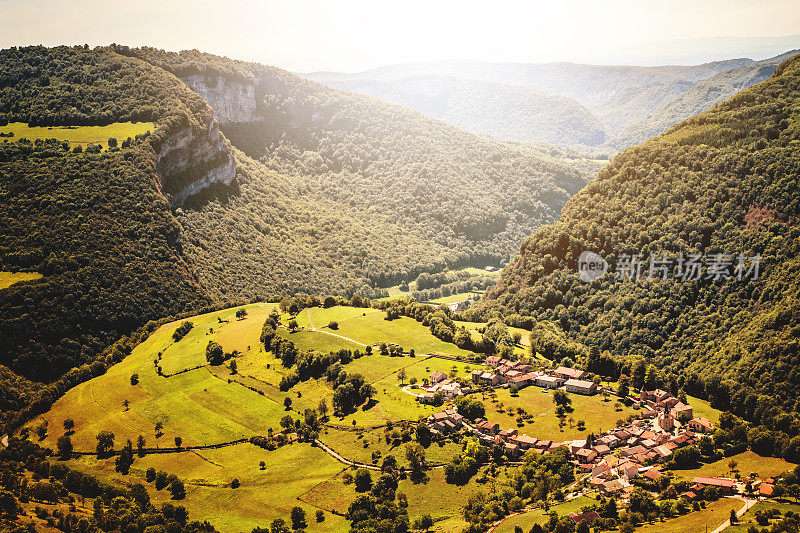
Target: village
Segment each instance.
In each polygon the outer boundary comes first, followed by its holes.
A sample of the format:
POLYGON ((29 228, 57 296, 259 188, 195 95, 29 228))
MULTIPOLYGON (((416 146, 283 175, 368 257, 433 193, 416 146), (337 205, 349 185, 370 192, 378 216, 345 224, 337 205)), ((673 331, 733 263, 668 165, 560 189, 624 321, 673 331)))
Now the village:
MULTIPOLYGON (((480 418, 471 422, 451 407, 427 417, 427 423, 433 432, 449 435, 460 430, 473 434, 487 447, 502 445, 509 460, 516 461, 529 452, 545 454, 563 446, 569 450, 578 475, 583 474, 585 492, 595 490, 599 495, 624 500, 634 491, 634 479, 656 483, 663 475, 661 467, 671 459, 675 450, 697 444, 703 435, 711 435, 715 429, 714 424, 705 417, 695 416, 692 406, 682 402, 667 391, 642 389, 638 396, 632 395, 627 398, 640 413, 628 424, 597 434, 589 434, 586 439, 558 441, 521 434, 514 428, 501 428, 499 424, 480 418)), ((601 391, 598 380, 589 381, 584 370, 560 366, 548 371, 534 371, 530 365, 495 357, 487 357, 487 370, 472 370, 472 384, 462 384, 447 377, 443 372, 434 372, 417 401, 429 404, 437 392, 449 399, 489 388, 513 388, 518 390, 530 386, 540 387, 542 391, 559 390, 573 394, 594 395, 601 391)), ((706 489, 713 487, 718 495, 745 494, 745 484, 730 478, 695 476, 690 485, 680 496, 691 502, 702 500, 706 489)), ((773 489, 771 478, 754 485, 758 496, 769 497, 773 489)))

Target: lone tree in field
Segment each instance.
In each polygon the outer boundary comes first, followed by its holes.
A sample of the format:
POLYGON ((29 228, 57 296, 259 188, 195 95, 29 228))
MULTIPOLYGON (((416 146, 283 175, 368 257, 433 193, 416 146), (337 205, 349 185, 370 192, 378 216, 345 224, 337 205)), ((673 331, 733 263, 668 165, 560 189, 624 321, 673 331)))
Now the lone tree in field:
POLYGON ((138 373, 133 373, 130 377, 130 384, 133 386, 137 385, 139 382, 139 377, 138 373))
POLYGON ((156 438, 160 437, 160 436, 164 434, 162 433, 163 427, 163 423, 159 421, 155 425, 155 430, 156 438))
POLYGON ((290 517, 292 522, 292 528, 296 530, 306 527, 306 513, 300 506, 296 506, 292 509, 290 517))
POLYGON ((63 435, 57 439, 57 446, 59 457, 63 460, 67 460, 71 458, 73 450, 73 445, 69 436, 63 435))
POLYGON ((238 367, 237 363, 235 359, 232 359, 230 365, 230 371, 232 375, 234 375, 238 373, 238 367))
POLYGON ((320 415, 320 418, 324 420, 327 416, 328 410, 328 406, 326 401, 324 398, 320 400, 318 407, 318 411, 320 415))
POLYGON ((263 460, 259 462, 259 464, 260 470, 264 470, 266 468, 266 464, 263 460))
POLYGON ((178 500, 185 498, 186 494, 184 485, 182 481, 178 479, 176 479, 171 482, 169 490, 173 499, 178 500))
POLYGON ((96 438, 97 442, 96 451, 99 459, 107 455, 113 449, 115 436, 112 432, 105 430, 98 432, 96 438))
POLYGON ((65 432, 69 433, 73 430, 75 426, 75 422, 70 418, 64 420, 63 425, 65 432))
POLYGON ((283 403, 286 410, 290 410, 292 405, 292 400, 289 396, 285 397, 285 398, 283 403))
POLYGON ((402 386, 407 376, 407 374, 405 368, 400 368, 397 373, 397 377, 400 381, 402 386))
POLYGON ((289 331, 293 332, 299 329, 299 325, 295 319, 291 319, 293 320, 290 320, 287 326, 289 330, 289 331))
POLYGON ((177 448, 181 448, 182 444, 182 439, 180 436, 176 436, 174 440, 175 444, 177 448))

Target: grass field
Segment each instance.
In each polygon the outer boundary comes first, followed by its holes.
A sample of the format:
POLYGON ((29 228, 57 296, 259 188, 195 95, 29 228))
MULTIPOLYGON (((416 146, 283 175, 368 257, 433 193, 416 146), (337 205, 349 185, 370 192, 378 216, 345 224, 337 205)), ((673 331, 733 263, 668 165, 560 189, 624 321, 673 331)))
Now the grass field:
MULTIPOLYGON (((436 523, 432 530, 450 532, 460 532, 467 524, 460 516, 460 510, 473 492, 479 490, 479 486, 474 480, 463 486, 446 484, 443 469, 428 470, 428 480, 423 483, 414 483, 407 479, 400 481, 397 491, 407 494, 409 503, 408 514, 411 522, 425 514, 430 514, 436 523)), ((331 511, 345 513, 350 503, 358 494, 352 484, 345 485, 340 474, 315 487, 303 495, 303 500, 315 506, 331 511)), ((373 482, 377 474, 373 471, 373 482)))
POLYGON ((33 280, 39 279, 43 277, 40 273, 34 272, 10 272, 0 271, 0 290, 1 290, 17 282, 33 280))
POLYGON ((794 503, 782 502, 758 502, 740 518, 738 524, 731 525, 724 533, 746 533, 750 527, 755 526, 760 530, 768 526, 759 526, 755 520, 755 513, 758 511, 764 511, 771 508, 778 509, 783 516, 787 511, 791 511, 796 514, 800 513, 800 505, 794 503))
POLYGON ((300 326, 307 329, 325 329, 331 321, 338 321, 338 328, 335 333, 363 344, 373 345, 385 342, 399 344, 407 351, 413 348, 417 354, 433 353, 461 356, 469 356, 470 352, 461 349, 453 344, 442 341, 433 336, 429 329, 411 318, 403 317, 390 321, 385 320, 386 312, 375 309, 367 309, 338 306, 326 309, 322 308, 307 308, 297 316, 297 321, 300 326))
MULTIPOLYGON (((391 287, 387 287, 388 296, 383 298, 378 299, 378 301, 386 301, 404 297, 409 297, 413 292, 417 290, 416 281, 409 282, 409 290, 406 292, 400 290, 400 285, 396 285, 391 287)), ((461 273, 465 272, 470 274, 470 276, 475 276, 494 277, 499 278, 501 274, 501 270, 487 271, 483 268, 471 267, 454 270, 451 272, 461 273)), ((467 295, 476 294, 484 294, 481 292, 473 293, 462 293, 443 298, 432 300, 433 303, 448 303, 457 302, 465 300, 467 295), (442 301, 449 299, 449 301, 442 301)))
POLYGON ((530 386, 519 391, 519 397, 512 397, 508 389, 495 389, 497 403, 492 402, 490 395, 486 395, 487 420, 500 424, 501 428, 518 429, 520 434, 526 433, 535 438, 552 440, 557 442, 584 438, 591 432, 596 434, 616 426, 616 421, 635 411, 622 405, 620 411, 616 411, 614 397, 610 397, 606 403, 601 395, 585 396, 578 394, 567 394, 572 402, 573 412, 567 414, 567 419, 572 418, 575 426, 580 419, 585 422, 586 428, 583 432, 568 424, 559 429, 559 420, 555 414, 555 406, 552 400, 553 392, 543 393, 540 387, 530 386), (533 415, 533 419, 524 421, 523 426, 517 426, 518 408, 524 409, 528 414, 533 415))
POLYGON ((480 297, 482 294, 482 292, 471 291, 468 292, 453 294, 443 297, 430 300, 427 302, 434 304, 448 304, 460 302, 464 301, 471 298, 480 297))
POLYGON ((305 444, 288 445, 271 452, 249 444, 240 444, 224 448, 165 455, 153 454, 137 459, 128 477, 115 473, 113 459, 98 461, 93 457, 72 461, 81 470, 93 472, 105 480, 120 483, 130 482, 132 477, 145 484, 155 505, 172 501, 166 488, 157 492, 153 483, 147 483, 144 478, 146 469, 150 467, 178 475, 185 482, 187 497, 179 503, 185 506, 193 520, 208 520, 220 531, 249 531, 258 526, 267 527, 274 518, 284 518, 288 523, 291 508, 298 505, 305 509, 310 530, 323 532, 348 530, 345 519, 328 513, 324 522, 317 524, 314 520, 315 507, 298 499, 306 492, 342 471, 344 467, 318 448, 305 444), (230 485, 233 479, 238 479, 242 485, 234 490, 230 485), (268 466, 262 471, 258 463, 263 460, 268 466))
POLYGON ((674 470, 679 478, 690 479, 696 476, 725 477, 732 477, 728 464, 732 458, 738 463, 737 470, 742 477, 749 476, 751 472, 756 474, 758 478, 767 478, 794 469, 796 465, 779 458, 771 457, 761 457, 750 450, 712 463, 705 464, 695 470, 674 470))
POLYGON ((688 404, 692 406, 694 415, 696 417, 704 417, 711 421, 715 426, 719 424, 719 419, 721 411, 711 407, 709 402, 705 400, 687 395, 688 404))
POLYGON ((706 508, 698 511, 694 511, 679 517, 646 525, 636 529, 637 533, 696 533, 706 531, 707 525, 708 531, 712 531, 729 518, 731 508, 737 510, 741 508, 743 504, 742 500, 731 498, 722 498, 714 502, 708 503, 706 508))
POLYGON ((597 503, 593 498, 582 496, 571 501, 556 505, 550 507, 550 511, 546 512, 542 509, 537 509, 511 517, 500 523, 495 531, 497 533, 513 533, 516 526, 520 526, 524 532, 528 531, 532 528, 534 524, 543 524, 548 521, 550 512, 557 512, 561 517, 573 512, 579 513, 582 507, 597 503))
POLYGON ((90 144, 101 144, 104 150, 108 148, 107 142, 109 138, 116 138, 120 143, 129 137, 133 138, 137 135, 155 131, 155 124, 148 122, 134 123, 130 122, 116 123, 104 126, 82 126, 68 127, 56 126, 52 127, 42 126, 29 127, 26 123, 16 122, 0 127, 0 133, 14 133, 13 137, 3 140, 17 141, 23 138, 33 141, 38 138, 64 140, 69 141, 71 148, 79 144, 84 148, 90 144))

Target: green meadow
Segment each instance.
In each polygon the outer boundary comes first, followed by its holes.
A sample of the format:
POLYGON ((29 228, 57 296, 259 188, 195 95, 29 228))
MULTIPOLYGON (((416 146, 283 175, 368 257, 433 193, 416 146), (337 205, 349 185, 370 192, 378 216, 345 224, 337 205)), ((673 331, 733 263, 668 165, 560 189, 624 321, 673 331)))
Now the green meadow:
POLYGON ((580 513, 582 507, 598 503, 593 498, 582 496, 570 501, 551 506, 547 513, 542 509, 536 509, 510 517, 500 523, 495 530, 496 533, 513 533, 516 526, 520 526, 523 531, 529 531, 536 523, 541 525, 549 520, 549 513, 556 512, 561 516, 565 516, 573 512, 580 513))
POLYGON ((470 353, 433 336, 429 329, 408 316, 389 321, 385 320, 386 314, 381 310, 338 306, 326 309, 322 308, 306 309, 296 316, 298 324, 305 329, 319 329, 340 335, 355 342, 370 345, 385 343, 394 343, 402 346, 407 351, 413 348, 417 354, 442 354, 468 357, 470 353), (333 321, 338 322, 338 330, 332 330, 326 326, 333 321))
POLYGON ((714 502, 709 502, 705 508, 679 517, 663 521, 657 521, 651 524, 646 524, 635 531, 642 533, 662 533, 666 531, 673 533, 694 533, 706 531, 712 531, 728 519, 731 511, 740 509, 743 504, 742 500, 731 498, 722 498, 714 502))
POLYGON ((617 420, 626 418, 633 410, 618 403, 613 395, 606 402, 601 395, 585 396, 578 394, 567 394, 572 403, 573 412, 565 414, 567 422, 561 429, 555 413, 556 407, 553 402, 553 394, 533 385, 519 391, 518 397, 513 397, 508 389, 496 389, 494 394, 485 394, 486 419, 498 423, 502 428, 517 429, 520 434, 526 433, 530 436, 558 442, 585 438, 590 433, 598 433, 615 427, 617 420), (530 417, 518 426, 517 419, 520 415, 517 409, 523 409, 530 417), (582 431, 576 427, 579 420, 585 421, 586 429, 582 431))
POLYGON ((28 281, 42 278, 42 274, 35 272, 14 272, 0 271, 0 290, 10 286, 15 283, 23 281, 28 281))
POLYGON ((133 138, 137 135, 155 131, 155 124, 148 122, 123 122, 100 126, 29 126, 25 123, 13 122, 5 126, 0 126, 0 133, 13 133, 14 137, 1 139, 13 142, 24 138, 33 141, 37 139, 56 139, 60 141, 68 141, 71 147, 79 145, 85 148, 90 144, 101 144, 103 149, 108 149, 108 138, 116 138, 120 143, 129 137, 133 138))

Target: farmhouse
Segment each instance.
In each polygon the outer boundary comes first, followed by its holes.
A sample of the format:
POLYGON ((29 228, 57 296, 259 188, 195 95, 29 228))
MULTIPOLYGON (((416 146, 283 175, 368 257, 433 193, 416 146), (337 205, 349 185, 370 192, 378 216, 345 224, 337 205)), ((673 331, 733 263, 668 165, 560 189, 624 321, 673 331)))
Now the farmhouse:
POLYGON ((688 427, 693 431, 701 433, 712 433, 714 429, 714 425, 705 417, 696 417, 688 422, 688 427))
POLYGON ((480 377, 480 381, 483 385, 490 386, 494 386, 500 383, 500 378, 497 374, 488 372, 483 372, 480 377))
POLYGON ((587 395, 591 395, 596 394, 597 386, 594 382, 577 379, 568 379, 565 383, 565 389, 569 392, 587 395))
POLYGON ((444 372, 438 371, 431 373, 430 382, 433 383, 437 383, 447 379, 447 374, 444 372))
POLYGON ((561 386, 566 381, 563 377, 542 375, 535 378, 535 383, 536 385, 544 388, 555 389, 561 386))
POLYGON ((693 484, 701 488, 712 486, 717 488, 724 492, 729 493, 733 492, 734 488, 734 482, 732 479, 709 477, 698 476, 693 478, 693 484))
POLYGON ((587 372, 577 369, 560 366, 553 371, 554 375, 564 378, 565 380, 572 379, 581 380, 586 376, 587 372))

